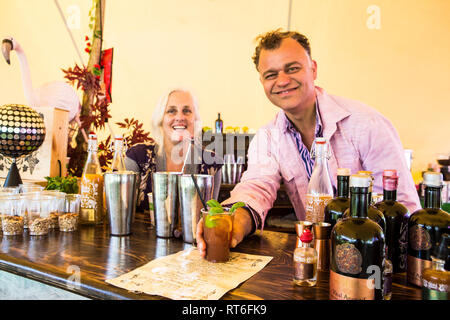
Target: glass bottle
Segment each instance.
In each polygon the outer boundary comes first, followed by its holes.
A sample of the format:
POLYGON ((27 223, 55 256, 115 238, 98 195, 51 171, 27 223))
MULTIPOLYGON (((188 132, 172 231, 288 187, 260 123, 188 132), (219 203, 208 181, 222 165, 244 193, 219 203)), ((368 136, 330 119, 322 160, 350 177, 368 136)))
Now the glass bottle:
POLYGON ((393 263, 393 273, 401 273, 406 271, 407 251, 407 231, 409 211, 404 205, 397 201, 397 191, 398 179, 397 170, 384 170, 383 175, 383 198, 384 200, 376 204, 375 207, 382 212, 385 218, 386 222, 385 238, 387 248, 388 246, 387 255, 388 259, 393 263))
POLYGON ((425 268, 430 268, 432 265, 431 255, 436 244, 444 233, 450 234, 450 214, 441 209, 441 192, 443 177, 441 173, 429 171, 424 173, 423 177, 424 179, 425 191, 424 208, 416 211, 410 216, 408 224, 408 241, 407 272, 407 281, 420 287, 422 286, 422 273, 425 268))
POLYGON ((300 237, 301 242, 301 246, 294 250, 294 283, 299 286, 315 286, 317 281, 317 251, 313 248, 312 243, 313 238, 312 233, 309 229, 305 229, 300 237))
POLYGON ((114 148, 114 153, 113 160, 111 166, 112 173, 113 172, 126 171, 125 164, 125 162, 123 150, 123 136, 119 135, 115 137, 114 148))
POLYGON ((327 142, 325 138, 317 137, 312 148, 311 157, 315 158, 314 168, 307 188, 306 203, 306 221, 314 222, 323 222, 325 218, 324 210, 327 203, 329 201, 333 198, 333 188, 329 174, 328 163, 329 154, 327 142))
MULTIPOLYGON (((374 179, 371 171, 358 171, 358 174, 361 174, 366 175, 370 177, 370 183, 368 195, 368 217, 377 223, 382 227, 383 233, 385 233, 386 229, 386 220, 382 212, 376 208, 373 204, 372 192, 373 188, 373 181, 374 179)), ((345 214, 344 212, 344 217, 347 217, 351 215, 350 211, 346 210, 345 214)))
POLYGON ((330 283, 330 300, 383 300, 384 273, 385 243, 384 235, 381 227, 368 217, 370 177, 366 175, 358 174, 350 176, 350 217, 338 221, 332 231, 331 240, 330 283))
POLYGON ((339 219, 343 217, 344 212, 348 209, 350 205, 349 192, 349 185, 350 169, 346 168, 338 168, 337 173, 337 196, 328 202, 324 210, 324 221, 330 223, 332 229, 336 223, 339 219))
POLYGON ((79 219, 80 224, 100 224, 103 220, 103 176, 97 154, 97 137, 94 133, 89 134, 88 149, 88 157, 83 172, 81 182, 81 190, 80 221, 79 219))
POLYGON ((450 272, 444 268, 445 263, 449 255, 450 236, 447 234, 443 234, 439 245, 435 249, 432 256, 432 266, 423 270, 422 300, 449 300, 450 298, 449 291, 450 293, 450 272))
POLYGON ((220 117, 220 113, 218 113, 218 117, 215 122, 215 133, 223 133, 223 122, 220 117))

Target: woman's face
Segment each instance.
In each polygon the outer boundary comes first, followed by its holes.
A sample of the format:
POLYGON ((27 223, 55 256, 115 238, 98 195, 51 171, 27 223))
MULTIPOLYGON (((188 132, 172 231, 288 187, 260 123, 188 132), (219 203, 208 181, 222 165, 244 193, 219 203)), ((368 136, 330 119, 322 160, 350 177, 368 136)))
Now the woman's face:
POLYGON ((192 97, 189 93, 181 91, 175 91, 170 94, 163 117, 162 124, 163 133, 165 142, 169 142, 173 144, 176 144, 180 142, 184 139, 190 139, 194 133, 194 110, 192 97))

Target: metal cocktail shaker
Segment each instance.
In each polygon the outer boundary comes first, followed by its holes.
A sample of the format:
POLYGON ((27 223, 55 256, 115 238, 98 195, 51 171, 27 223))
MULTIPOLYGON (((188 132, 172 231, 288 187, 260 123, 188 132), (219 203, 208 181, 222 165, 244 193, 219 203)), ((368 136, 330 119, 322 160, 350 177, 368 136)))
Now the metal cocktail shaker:
MULTIPOLYGON (((183 241, 189 243, 194 243, 196 236, 196 230, 197 224, 201 217, 201 209, 203 205, 197 192, 194 183, 190 174, 179 175, 178 187, 180 203, 180 213, 182 229, 183 241)), ((206 202, 212 198, 214 177, 212 175, 200 174, 193 174, 194 178, 199 188, 201 195, 205 202, 206 202)))
POLYGON ((331 224, 324 222, 318 222, 313 224, 314 238, 314 248, 316 249, 318 257, 317 264, 317 269, 321 271, 329 271, 330 261, 331 237, 331 224))
POLYGON ((131 224, 134 218, 136 207, 136 198, 138 177, 136 173, 129 171, 125 171, 121 172, 109 172, 104 174, 105 194, 107 211, 111 235, 116 236, 123 236, 131 234, 131 224))
POLYGON ((178 221, 179 202, 178 195, 178 176, 182 174, 179 172, 154 172, 152 175, 153 205, 154 209, 156 235, 157 237, 168 238, 174 236, 174 232, 177 227, 178 221))

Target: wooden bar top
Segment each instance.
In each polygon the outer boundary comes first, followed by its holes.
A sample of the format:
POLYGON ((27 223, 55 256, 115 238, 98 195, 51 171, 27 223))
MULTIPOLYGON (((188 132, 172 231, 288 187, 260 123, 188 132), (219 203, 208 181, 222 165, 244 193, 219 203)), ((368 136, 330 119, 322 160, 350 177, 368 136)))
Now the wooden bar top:
MULTIPOLYGON (((0 243, 0 270, 5 271, 79 294, 92 299, 166 299, 159 296, 133 293, 106 283, 105 280, 116 277, 144 265, 153 259, 178 252, 192 246, 179 239, 167 239, 157 238, 146 216, 138 213, 132 227, 132 235, 124 237, 110 236, 108 224, 93 226, 79 226, 79 230, 72 232, 62 232, 55 230, 44 236, 30 236, 27 231, 21 236, 3 236, 0 243), (73 279, 76 270, 80 271, 80 283, 78 287, 66 282, 73 279)), ((230 300, 259 299, 282 300, 329 300, 328 272, 319 272, 317 286, 308 288, 295 286, 292 281, 293 269, 293 253, 297 235, 271 231, 258 232, 247 238, 232 251, 261 255, 273 256, 272 261, 262 270, 236 288, 228 292, 222 299, 230 300)), ((421 289, 406 283, 406 274, 396 274, 393 279, 393 289, 392 300, 421 300, 421 289)))

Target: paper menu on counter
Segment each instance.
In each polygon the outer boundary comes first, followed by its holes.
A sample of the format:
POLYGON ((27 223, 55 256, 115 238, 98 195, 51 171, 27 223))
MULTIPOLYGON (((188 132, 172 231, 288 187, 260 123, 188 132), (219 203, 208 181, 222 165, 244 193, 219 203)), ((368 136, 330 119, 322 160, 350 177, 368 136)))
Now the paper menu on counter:
POLYGON ((230 260, 225 263, 212 263, 202 258, 196 248, 192 247, 174 254, 158 258, 132 271, 115 278, 105 280, 110 284, 130 291, 161 296, 176 300, 218 300, 226 293, 261 270, 271 261, 273 257, 230 252, 230 260))

